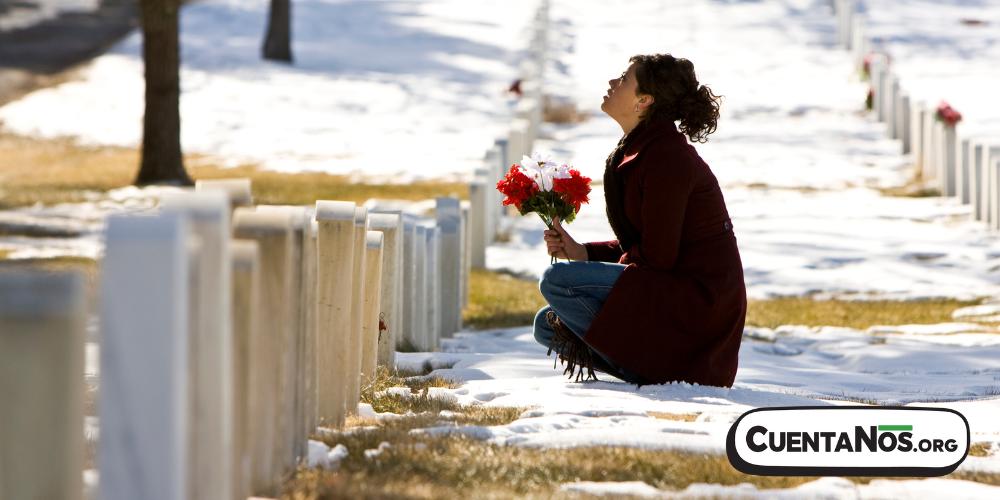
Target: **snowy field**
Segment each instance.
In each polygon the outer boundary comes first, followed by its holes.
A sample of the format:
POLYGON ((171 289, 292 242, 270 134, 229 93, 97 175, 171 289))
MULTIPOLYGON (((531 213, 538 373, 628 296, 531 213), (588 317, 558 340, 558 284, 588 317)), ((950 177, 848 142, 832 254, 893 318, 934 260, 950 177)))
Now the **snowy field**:
MULTIPOLYGON (((553 0, 545 90, 595 112, 608 83, 635 53, 668 52, 694 60, 700 79, 726 97, 718 133, 698 149, 717 175, 733 218, 751 297, 808 294, 865 298, 972 297, 1000 296, 1000 241, 951 199, 883 197, 878 189, 906 184, 910 177, 908 158, 861 109, 867 85, 859 81, 847 53, 834 47, 834 20, 825 0, 642 0, 621 7, 595 0, 553 0)), ((468 175, 511 117, 511 102, 501 91, 514 77, 535 1, 315 1, 294 3, 294 66, 266 63, 258 58, 267 2, 210 0, 186 5, 182 15, 184 144, 187 150, 286 171, 317 170, 406 179, 468 175)), ((969 418, 973 442, 1000 444, 1000 335, 975 323, 925 326, 888 326, 863 330, 793 327, 745 330, 736 384, 730 389, 674 384, 639 388, 611 381, 568 383, 526 328, 459 333, 437 352, 399 354, 401 364, 451 366, 436 372, 466 382, 458 389, 434 389, 435 395, 464 403, 532 407, 515 423, 496 427, 438 427, 416 431, 430 434, 461 433, 504 444, 543 447, 618 445, 721 453, 730 423, 742 412, 755 407, 856 404, 860 402, 954 408, 969 418), (648 412, 701 413, 696 423, 654 419, 648 412)), ((883 29, 909 89, 924 81, 922 100, 947 99, 966 115, 968 129, 995 136, 1000 109, 989 97, 964 103, 981 89, 995 88, 999 16, 994 3, 956 0, 933 2, 891 0, 868 10, 873 33, 883 29), (965 27, 962 17, 989 20, 989 27, 965 27)), ((138 36, 132 35, 84 71, 84 79, 34 93, 0 109, 0 120, 7 131, 46 137, 73 135, 87 143, 133 145, 139 140, 142 86, 138 36)), ((697 485, 674 496, 637 483, 573 483, 566 491, 615 492, 655 497, 784 498, 1000 498, 998 488, 955 481, 874 481, 866 487, 828 478, 792 490, 772 491, 697 485)), ((599 180, 604 160, 622 132, 610 118, 598 115, 576 125, 546 125, 536 146, 599 180)), ((539 275, 548 263, 541 240, 542 223, 535 216, 508 220, 509 242, 488 248, 488 266, 539 275)), ((117 201, 74 206, 24 209, 4 217, 72 218, 78 210, 85 255, 100 254, 100 212, 140 209, 125 190, 117 201)), ((599 188, 569 230, 581 241, 611 239, 599 188)), ((967 458, 961 469, 1000 472, 1000 455, 967 458)), ((90 374, 95 375, 96 346, 90 346, 90 374)))
MULTIPOLYGON (((259 57, 270 3, 266 0, 207 0, 186 4, 181 11, 182 144, 186 151, 215 155, 234 165, 249 162, 284 171, 321 171, 344 174, 359 174, 398 182, 456 174, 464 177, 480 166, 484 152, 505 129, 513 107, 504 92, 514 79, 536 4, 535 0, 450 0, 364 1, 312 0, 293 3, 292 50, 295 61, 292 65, 264 61, 259 57)), ((140 33, 135 32, 88 66, 82 73, 82 80, 39 91, 0 108, 0 120, 7 131, 44 137, 75 136, 83 143, 134 146, 140 142, 143 88, 140 33)))

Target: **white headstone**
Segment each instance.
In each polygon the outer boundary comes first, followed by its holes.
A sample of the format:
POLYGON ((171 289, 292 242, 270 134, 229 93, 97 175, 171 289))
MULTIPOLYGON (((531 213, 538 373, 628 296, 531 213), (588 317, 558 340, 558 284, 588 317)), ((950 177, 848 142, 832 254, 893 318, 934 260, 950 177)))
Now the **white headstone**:
POLYGON ((438 286, 440 299, 439 326, 440 337, 451 338, 455 332, 460 331, 461 321, 461 306, 462 302, 461 279, 464 265, 462 257, 462 234, 461 201, 456 198, 437 197, 436 202, 435 217, 436 219, 439 243, 437 260, 440 265, 438 272, 439 280, 438 286))
POLYGON ((901 94, 897 106, 897 122, 900 128, 899 134, 902 142, 902 154, 909 154, 912 150, 912 120, 910 115, 911 111, 909 95, 901 94))
POLYGON ((944 125, 943 127, 942 161, 945 175, 943 177, 945 182, 944 189, 942 193, 943 196, 953 197, 959 195, 957 184, 959 177, 957 159, 956 154, 958 150, 957 143, 956 127, 944 125))
POLYGON ((970 167, 970 202, 973 218, 976 220, 982 220, 982 211, 984 174, 981 161, 982 155, 982 144, 977 141, 971 141, 969 149, 970 167))
POLYGON ((306 339, 304 348, 305 366, 304 402, 305 410, 305 434, 306 440, 304 445, 308 454, 308 439, 315 431, 318 425, 318 326, 318 257, 317 253, 318 237, 318 223, 312 214, 309 221, 309 230, 304 252, 306 279, 304 283, 306 290, 304 295, 307 306, 307 318, 306 339))
POLYGON ((187 217, 192 231, 200 240, 199 269, 196 278, 198 304, 189 342, 191 370, 191 410, 194 417, 191 430, 192 450, 189 473, 191 498, 207 500, 232 497, 233 417, 233 351, 231 323, 232 313, 232 268, 230 248, 231 233, 229 197, 225 191, 209 190, 201 192, 172 193, 161 197, 160 206, 164 211, 180 213, 187 217))
POLYGON ((402 327, 396 340, 397 344, 404 342, 415 343, 416 307, 415 308, 417 292, 416 282, 416 250, 417 250, 415 217, 404 214, 403 219, 404 240, 403 249, 403 269, 402 274, 403 280, 403 308, 402 327))
POLYGON ((980 152, 977 154, 981 178, 981 198, 979 201, 979 219, 989 224, 991 222, 990 211, 992 204, 993 184, 994 182, 992 169, 989 168, 989 144, 984 142, 979 145, 980 152))
POLYGON ((259 358, 260 354, 251 354, 252 349, 259 349, 260 301, 260 274, 259 251, 257 242, 252 240, 233 240, 230 247, 232 256, 233 338, 233 371, 234 459, 233 497, 239 499, 246 499, 251 493, 251 447, 252 437, 255 432, 251 426, 253 422, 252 415, 257 412, 250 404, 251 359, 259 358))
MULTIPOLYGON (((285 340, 282 368, 284 381, 282 392, 285 396, 283 403, 283 420, 289 423, 285 430, 285 436, 280 445, 284 460, 288 467, 294 468, 299 458, 308 456, 308 437, 306 429, 305 399, 306 343, 308 323, 307 283, 309 279, 307 260, 307 236, 310 241, 311 223, 304 206, 262 206, 257 207, 258 212, 287 212, 290 218, 292 235, 291 302, 289 335, 285 340)), ((314 350, 309 353, 315 357, 314 350)))
POLYGON ((469 295, 469 284, 471 272, 471 202, 462 200, 461 205, 461 215, 462 219, 461 230, 462 252, 462 272, 460 286, 461 295, 462 297, 459 314, 459 326, 461 326, 461 314, 464 309, 468 307, 469 295))
POLYGON ((393 213, 378 213, 369 215, 371 229, 381 231, 384 235, 381 269, 380 300, 379 308, 387 329, 378 333, 378 346, 376 357, 378 365, 392 368, 395 364, 395 349, 397 333, 401 331, 403 324, 402 316, 403 302, 403 271, 404 245, 403 218, 401 210, 393 213))
POLYGON ((347 406, 348 414, 356 413, 360 397, 361 366, 364 322, 365 272, 367 234, 368 220, 366 207, 355 207, 355 242, 354 257, 352 302, 351 331, 348 346, 349 350, 347 388, 348 392, 347 406))
POLYGON ((105 252, 102 264, 99 416, 101 425, 98 456, 100 473, 99 496, 102 500, 184 500, 188 498, 189 450, 189 317, 189 249, 190 233, 188 219, 180 214, 163 213, 155 216, 111 216, 108 221, 105 252))
POLYGON ((379 329, 382 289, 382 268, 384 244, 384 234, 379 231, 368 231, 366 237, 365 260, 364 312, 361 363, 361 388, 368 388, 375 380, 379 342, 379 329))
POLYGON ((233 178, 229 179, 221 179, 197 180, 195 188, 197 192, 219 190, 228 194, 228 198, 232 209, 239 207, 249 207, 253 205, 253 201, 251 189, 251 180, 248 178, 233 178))
POLYGON ((923 121, 925 116, 923 102, 911 101, 911 125, 910 129, 911 135, 910 139, 911 145, 910 154, 915 176, 923 177, 923 156, 924 130, 923 121))
POLYGON ((427 351, 434 351, 441 336, 441 310, 441 255, 440 251, 441 241, 440 228, 429 225, 426 229, 426 257, 425 283, 427 292, 426 321, 426 333, 422 350, 427 351))
POLYGON ((84 448, 83 443, 84 343, 87 320, 85 280, 77 273, 54 274, 38 270, 0 273, 0 499, 53 499, 80 500, 83 489, 82 475, 84 448))
POLYGON ((899 99, 900 89, 899 78, 893 74, 888 82, 889 90, 887 96, 888 98, 886 103, 887 107, 887 113, 888 133, 890 138, 895 139, 900 139, 900 129, 897 110, 897 106, 899 99))
POLYGON ((927 181, 935 179, 936 172, 935 154, 936 156, 936 139, 934 131, 935 117, 935 112, 929 109, 925 109, 921 111, 923 115, 922 121, 923 125, 922 144, 922 164, 923 180, 927 181))
POLYGON ((970 141, 967 139, 963 139, 956 149, 954 160, 956 167, 956 179, 955 183, 956 191, 956 196, 961 204, 969 204, 970 173, 968 153, 969 145, 970 141))
POLYGON ((252 492, 257 495, 274 495, 280 488, 281 479, 289 470, 290 429, 294 424, 288 417, 289 380, 288 375, 289 344, 297 325, 294 301, 296 294, 295 242, 291 212, 283 210, 256 210, 239 207, 234 213, 233 227, 236 238, 256 240, 259 246, 261 282, 260 348, 251 351, 260 357, 250 359, 252 377, 250 390, 251 404, 259 413, 252 417, 262 419, 259 426, 255 422, 251 456, 252 492))
POLYGON ((427 326, 429 316, 428 311, 429 305, 427 267, 427 227, 418 224, 415 228, 415 243, 416 247, 414 265, 415 263, 414 304, 413 308, 414 314, 414 326, 412 334, 413 346, 423 351, 428 341, 428 330, 427 326))
POLYGON ((347 390, 348 344, 351 331, 351 325, 355 236, 355 203, 349 202, 320 200, 316 204, 316 218, 318 223, 317 270, 318 324, 317 328, 318 360, 317 368, 318 384, 318 425, 333 427, 343 426, 347 411, 347 390))

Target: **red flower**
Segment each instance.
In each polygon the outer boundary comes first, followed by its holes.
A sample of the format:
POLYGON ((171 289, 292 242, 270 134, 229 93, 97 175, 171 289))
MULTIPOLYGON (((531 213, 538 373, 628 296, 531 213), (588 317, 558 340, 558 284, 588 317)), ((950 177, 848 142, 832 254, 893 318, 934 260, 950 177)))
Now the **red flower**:
POLYGON ((520 211, 523 201, 535 195, 537 191, 534 181, 518 169, 517 165, 512 165, 510 173, 506 174, 504 180, 497 182, 497 189, 506 196, 501 205, 513 205, 520 211))
POLYGON ((581 204, 589 202, 588 194, 592 191, 590 186, 591 178, 584 176, 576 169, 570 169, 571 178, 554 179, 553 187, 553 191, 561 194, 563 199, 566 203, 574 206, 576 214, 581 210, 581 204))
POLYGON ((937 117, 945 122, 948 126, 953 127, 957 124, 958 121, 962 120, 962 115, 951 107, 947 102, 941 101, 936 111, 937 113, 937 117))

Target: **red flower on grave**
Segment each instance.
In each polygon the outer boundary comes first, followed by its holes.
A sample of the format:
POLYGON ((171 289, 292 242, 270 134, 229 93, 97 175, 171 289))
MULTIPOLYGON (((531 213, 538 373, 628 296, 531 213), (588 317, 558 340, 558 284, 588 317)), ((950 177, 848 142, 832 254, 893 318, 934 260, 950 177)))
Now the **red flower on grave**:
POLYGON ((569 172, 572 176, 568 178, 556 178, 553 182, 553 191, 561 194, 563 199, 566 203, 574 206, 575 213, 579 213, 582 204, 590 202, 588 196, 591 191, 590 183, 592 179, 582 175, 578 170, 570 168, 569 172))
POLYGON ((962 120, 962 115, 951 107, 947 102, 942 101, 937 108, 937 118, 945 122, 948 126, 953 127, 957 124, 957 122, 962 120))
POLYGON ((528 199, 535 195, 538 190, 535 182, 521 171, 516 165, 512 165, 509 173, 505 175, 505 178, 497 183, 497 189, 506 196, 501 205, 513 205, 519 210, 521 210, 523 201, 528 199))

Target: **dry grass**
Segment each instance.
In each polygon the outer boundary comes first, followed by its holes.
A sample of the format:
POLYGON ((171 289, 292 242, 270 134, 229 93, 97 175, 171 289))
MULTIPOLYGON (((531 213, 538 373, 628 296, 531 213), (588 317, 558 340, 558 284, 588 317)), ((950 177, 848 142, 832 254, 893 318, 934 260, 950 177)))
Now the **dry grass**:
MULTIPOLYGON (((809 297, 781 297, 765 300, 749 300, 746 325, 773 328, 783 325, 838 326, 864 329, 875 325, 931 324, 953 321, 951 315, 958 308, 978 304, 978 301, 963 301, 952 299, 941 299, 909 301, 878 300, 874 301, 814 300, 809 297)), ((531 325, 538 310, 546 305, 535 280, 525 280, 506 272, 474 270, 470 280, 470 303, 463 315, 463 324, 477 330, 531 325)))
MULTIPOLYGON (((299 469, 297 477, 286 483, 284 499, 399 498, 482 498, 486 499, 561 498, 556 490, 562 483, 578 481, 641 481, 661 489, 678 491, 693 483, 732 485, 750 483, 761 489, 790 488, 815 480, 815 477, 770 477, 745 475, 735 470, 724 455, 708 455, 671 451, 646 450, 624 447, 584 447, 572 449, 546 449, 493 445, 456 434, 431 437, 401 431, 425 424, 430 425, 436 417, 417 416, 403 423, 335 435, 326 439, 329 445, 344 444, 350 453, 335 471, 299 469), (376 457, 365 457, 364 451, 378 448, 384 441, 392 444, 376 457)), ((944 477, 1000 485, 1000 474, 959 472, 944 477)), ((874 477, 850 477, 851 482, 866 484, 874 477)))
POLYGON ((783 325, 835 326, 865 329, 874 325, 931 324, 954 321, 951 316, 953 311, 961 307, 978 304, 978 301, 963 301, 952 299, 941 299, 910 301, 894 301, 888 300, 868 301, 818 300, 807 297, 783 297, 766 300, 749 300, 746 325, 774 328, 783 325))
POLYGON ((543 121, 560 124, 572 124, 587 121, 590 117, 590 113, 581 112, 573 101, 563 98, 558 98, 547 95, 543 97, 543 121))
POLYGON ((990 451, 992 447, 992 443, 986 442, 978 442, 980 443, 975 443, 970 446, 969 456, 986 457, 990 455, 990 451))
MULTIPOLYGON (((645 450, 621 447, 587 447, 563 450, 541 449, 491 445, 459 436, 449 436, 427 439, 408 436, 409 440, 392 446, 374 459, 365 459, 363 451, 350 448, 351 454, 337 471, 300 471, 297 478, 288 483, 284 498, 334 499, 347 498, 484 498, 489 499, 552 498, 561 484, 576 481, 641 481, 666 490, 680 490, 693 483, 710 483, 728 485, 749 483, 761 488, 790 488, 817 479, 812 477, 770 477, 745 475, 732 468, 725 456, 693 454, 681 452, 645 450)), ((374 441, 358 445, 376 449, 379 443, 374 441)), ((871 478, 852 478, 857 482, 867 482, 871 478)))
POLYGON ((661 412, 646 412, 649 416, 654 418, 675 421, 694 422, 700 414, 680 414, 661 412))
POLYGON ((470 278, 469 305, 463 314, 463 325, 479 330, 531 325, 538 310, 547 304, 538 289, 538 283, 534 280, 523 280, 510 273, 480 270, 473 270, 470 278))
MULTIPOLYGON (((113 189, 131 185, 138 171, 139 153, 135 148, 81 146, 69 138, 47 140, 0 134, 0 209, 30 205, 40 202, 47 205, 68 202, 80 202, 113 189)), ((210 158, 188 155, 187 160, 189 174, 194 180, 237 177, 251 177, 255 201, 260 204, 281 204, 304 205, 313 204, 318 198, 362 202, 370 198, 421 200, 442 196, 468 197, 468 185, 457 182, 426 181, 409 184, 385 184, 353 182, 351 177, 318 173, 288 174, 261 170, 252 165, 225 169, 212 163, 210 158)))

